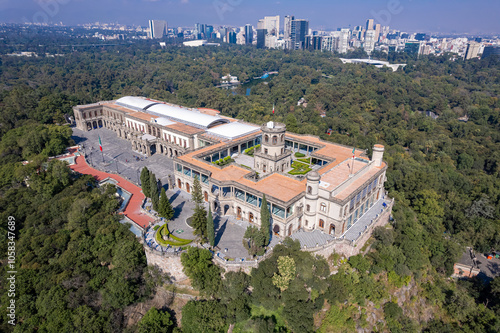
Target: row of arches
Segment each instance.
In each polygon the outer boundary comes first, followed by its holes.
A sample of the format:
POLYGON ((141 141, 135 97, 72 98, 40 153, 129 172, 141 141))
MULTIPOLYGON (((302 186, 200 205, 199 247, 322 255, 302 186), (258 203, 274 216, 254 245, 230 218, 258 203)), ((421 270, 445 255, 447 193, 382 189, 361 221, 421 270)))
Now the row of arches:
POLYGON ((90 121, 86 122, 88 132, 89 131, 93 129, 102 128, 103 126, 103 121, 99 119, 99 120, 90 121))

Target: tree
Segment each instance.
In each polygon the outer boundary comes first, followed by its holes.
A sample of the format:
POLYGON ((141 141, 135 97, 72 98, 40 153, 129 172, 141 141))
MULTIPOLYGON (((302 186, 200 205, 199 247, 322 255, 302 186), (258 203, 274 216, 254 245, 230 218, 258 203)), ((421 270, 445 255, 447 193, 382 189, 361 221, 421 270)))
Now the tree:
POLYGON ((172 332, 173 324, 169 313, 165 311, 160 311, 153 307, 142 317, 138 324, 138 333, 168 333, 172 332))
POLYGON ((196 205, 199 206, 203 204, 203 196, 200 182, 198 177, 196 175, 193 181, 192 197, 193 203, 194 201, 196 205))
POLYGON ((212 215, 211 209, 209 206, 207 221, 207 234, 210 246, 213 247, 215 246, 215 230, 214 223, 212 215))
POLYGON ((243 241, 244 245, 247 249, 250 255, 254 256, 255 255, 263 255, 264 253, 265 236, 261 230, 254 226, 249 226, 246 230, 244 235, 244 239, 243 241))
POLYGON ((223 332, 227 332, 227 329, 225 319, 225 313, 226 311, 225 306, 218 301, 214 300, 204 301, 198 301, 190 300, 182 309, 182 331, 185 333, 202 333, 223 332))
POLYGON ((156 177, 154 173, 150 173, 150 195, 153 206, 153 209, 157 211, 158 209, 159 200, 158 185, 156 177))
POLYGON ((295 262, 293 258, 288 256, 280 256, 278 259, 278 269, 279 273, 275 273, 272 278, 273 284, 283 292, 287 289, 290 282, 295 276, 296 268, 295 262))
POLYGON ((193 247, 189 247, 187 252, 182 253, 181 260, 185 274, 192 280, 192 286, 195 288, 208 295, 215 295, 219 292, 221 285, 220 268, 212 263, 212 254, 209 250, 193 247))
POLYGON ((194 233, 200 237, 204 242, 207 238, 207 213, 203 204, 203 197, 200 183, 198 177, 195 177, 193 182, 192 199, 195 203, 194 213, 192 217, 192 226, 195 230, 194 233))
POLYGON ((263 196, 260 214, 261 214, 261 230, 264 236, 264 246, 268 245, 270 240, 271 230, 270 218, 271 218, 266 198, 265 193, 263 196))
POLYGON ((160 216, 165 218, 167 220, 172 220, 174 216, 174 211, 170 202, 166 194, 166 192, 164 188, 162 188, 158 206, 158 212, 160 216))
POLYGON ((150 173, 147 167, 144 167, 141 172, 140 178, 141 182, 141 185, 143 193, 146 197, 150 197, 150 173))

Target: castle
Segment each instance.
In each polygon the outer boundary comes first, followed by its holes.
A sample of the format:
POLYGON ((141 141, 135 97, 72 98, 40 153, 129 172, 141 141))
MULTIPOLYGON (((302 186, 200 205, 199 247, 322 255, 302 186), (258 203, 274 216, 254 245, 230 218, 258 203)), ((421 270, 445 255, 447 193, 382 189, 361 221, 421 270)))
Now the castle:
POLYGON ((147 155, 158 154, 166 155, 174 160, 175 187, 191 193, 194 178, 199 177, 205 201, 211 205, 212 210, 222 215, 233 215, 260 227, 260 207, 265 194, 272 219, 272 233, 281 238, 293 235, 296 231, 312 232, 317 230, 336 238, 357 239, 361 234, 350 232, 359 220, 377 203, 381 203, 383 199, 387 165, 383 160, 384 149, 383 145, 374 145, 371 160, 361 150, 321 140, 317 137, 287 132, 284 124, 271 122, 259 126, 223 116, 216 110, 200 108, 193 109, 141 97, 126 96, 118 100, 74 107, 75 120, 78 128, 85 131, 103 127, 113 130, 118 136, 131 142, 133 150, 147 155))

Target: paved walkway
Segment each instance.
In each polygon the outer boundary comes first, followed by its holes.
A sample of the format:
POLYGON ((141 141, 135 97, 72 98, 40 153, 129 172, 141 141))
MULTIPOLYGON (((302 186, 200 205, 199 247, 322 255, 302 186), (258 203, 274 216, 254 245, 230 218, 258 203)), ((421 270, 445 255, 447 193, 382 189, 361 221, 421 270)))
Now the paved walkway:
POLYGON ((364 215, 360 217, 358 221, 351 226, 344 234, 344 238, 350 241, 357 240, 364 232, 372 222, 372 220, 375 220, 378 216, 392 201, 387 199, 383 198, 377 201, 364 215))
POLYGON ((86 132, 73 127, 73 133, 72 138, 75 143, 84 147, 83 151, 87 156, 88 164, 100 170, 121 175, 124 178, 140 186, 140 172, 145 166, 157 176, 161 181, 163 185, 167 184, 167 177, 174 174, 173 160, 165 155, 158 154, 148 157, 132 150, 130 141, 117 137, 115 132, 104 128, 96 129, 86 132), (103 151, 102 154, 99 149, 99 135, 102 143, 103 151))
POLYGON ((131 193, 131 196, 128 203, 123 212, 123 214, 140 226, 145 229, 154 219, 141 212, 141 206, 145 198, 140 188, 120 176, 96 170, 88 165, 83 156, 77 156, 75 160, 75 164, 70 166, 71 169, 82 174, 91 174, 97 181, 101 181, 107 178, 111 178, 117 181, 117 185, 131 193))

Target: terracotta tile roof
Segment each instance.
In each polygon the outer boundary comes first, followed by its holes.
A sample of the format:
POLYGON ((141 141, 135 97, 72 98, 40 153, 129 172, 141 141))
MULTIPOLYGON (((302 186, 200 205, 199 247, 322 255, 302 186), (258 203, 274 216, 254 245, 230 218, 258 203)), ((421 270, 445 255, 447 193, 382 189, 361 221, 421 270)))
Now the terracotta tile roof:
POLYGON ((155 119, 156 119, 160 117, 154 115, 138 112, 130 112, 125 116, 128 117, 144 120, 142 121, 150 122, 152 118, 155 119))
POLYGON ((198 133, 204 132, 204 130, 191 126, 180 123, 175 123, 175 124, 164 126, 165 128, 169 128, 186 134, 191 135, 198 133))
POLYGON ((348 180, 352 169, 352 174, 354 175, 364 167, 367 167, 367 163, 358 160, 354 160, 354 167, 353 164, 352 158, 344 161, 328 171, 321 176, 322 185, 329 185, 327 186, 320 186, 320 188, 330 191, 334 190, 336 188, 345 181, 348 180))
POLYGON ((285 202, 289 201, 298 195, 305 192, 306 187, 305 183, 297 180, 292 179, 283 175, 275 173, 255 183, 247 179, 241 179, 237 182, 245 185, 265 194, 269 197, 273 197, 285 202))
POLYGON ((340 192, 335 195, 335 198, 340 200, 344 200, 351 194, 358 189, 366 182, 377 173, 387 166, 385 162, 384 161, 380 167, 378 167, 372 166, 367 172, 360 176, 356 179, 344 189, 340 192))

